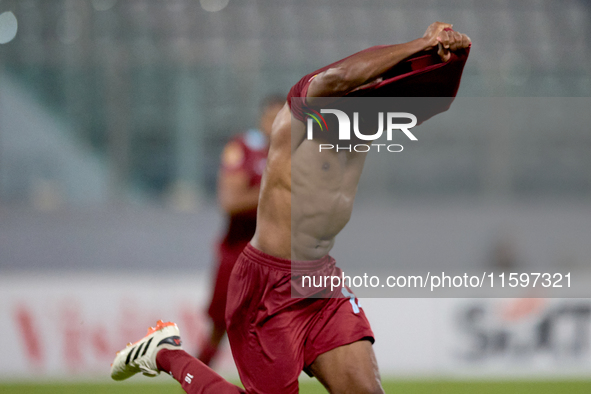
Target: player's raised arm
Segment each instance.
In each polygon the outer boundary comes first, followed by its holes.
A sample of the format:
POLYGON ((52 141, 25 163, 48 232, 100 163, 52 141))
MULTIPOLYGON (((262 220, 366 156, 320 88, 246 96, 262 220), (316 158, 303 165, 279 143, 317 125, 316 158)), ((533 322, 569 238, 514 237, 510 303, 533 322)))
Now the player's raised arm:
POLYGON ((451 29, 452 25, 447 23, 436 22, 429 26, 422 37, 406 43, 386 46, 370 51, 363 51, 351 56, 334 66, 318 74, 311 82, 307 92, 307 98, 320 97, 337 97, 342 96, 357 88, 374 80, 379 77, 395 65, 412 55, 424 50, 429 50, 439 46, 439 53, 443 62, 450 58, 450 52, 469 45, 469 37, 453 31, 445 31, 445 29, 451 29))

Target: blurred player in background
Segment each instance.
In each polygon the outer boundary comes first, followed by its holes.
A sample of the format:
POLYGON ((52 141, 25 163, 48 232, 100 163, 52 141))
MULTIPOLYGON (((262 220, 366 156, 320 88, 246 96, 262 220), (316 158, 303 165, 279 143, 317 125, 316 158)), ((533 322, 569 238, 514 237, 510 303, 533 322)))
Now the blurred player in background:
POLYGON ((256 229, 256 218, 261 179, 265 167, 268 150, 268 139, 271 132, 273 121, 279 111, 285 103, 285 98, 278 95, 272 95, 264 99, 260 108, 259 128, 249 130, 234 137, 225 147, 222 154, 218 183, 218 200, 220 205, 227 217, 227 228, 224 237, 216 248, 217 268, 208 314, 211 318, 212 326, 211 331, 202 346, 198 358, 208 366, 216 354, 220 343, 226 331, 225 318, 225 310, 229 278, 235 263, 241 252, 252 238, 256 229))

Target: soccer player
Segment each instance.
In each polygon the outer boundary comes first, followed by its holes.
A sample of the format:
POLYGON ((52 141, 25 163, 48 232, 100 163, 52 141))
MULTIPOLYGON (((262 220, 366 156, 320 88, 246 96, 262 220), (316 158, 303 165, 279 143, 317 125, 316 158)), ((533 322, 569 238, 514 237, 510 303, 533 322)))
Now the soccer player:
MULTIPOLYGON (((229 284, 226 320, 232 351, 245 391, 228 383, 200 362, 181 350, 178 329, 173 323, 160 323, 147 336, 117 354, 110 375, 118 381, 139 372, 153 376, 162 371, 170 372, 187 393, 298 393, 298 377, 302 370, 315 377, 332 393, 383 393, 373 348, 373 333, 363 311, 354 299, 346 297, 314 298, 292 298, 292 276, 302 272, 338 276, 341 272, 329 254, 336 236, 348 222, 366 154, 353 152, 329 150, 319 151, 320 137, 308 141, 302 108, 293 105, 293 98, 302 97, 311 105, 319 97, 344 97, 368 88, 368 95, 403 97, 425 95, 432 87, 431 96, 453 97, 456 93, 470 43, 466 35, 452 31, 449 24, 437 22, 428 27, 423 37, 403 44, 370 48, 303 77, 290 91, 287 103, 274 120, 268 159, 261 186, 256 233, 235 264, 229 284), (428 59, 437 58, 437 65, 406 69, 404 74, 392 76, 387 71, 415 56, 426 53, 428 59)), ((303 296, 307 290, 300 288, 303 296)))
POLYGON ((265 167, 268 148, 268 140, 275 117, 285 103, 285 97, 274 95, 264 99, 261 105, 258 129, 251 129, 233 138, 225 147, 222 154, 221 165, 218 182, 218 197, 221 207, 227 216, 227 228, 225 234, 216 251, 218 262, 216 276, 208 312, 212 322, 212 329, 202 347, 198 358, 208 366, 217 352, 220 343, 226 331, 225 319, 226 299, 229 278, 235 263, 243 249, 253 237, 256 227, 256 217, 261 178, 265 167))

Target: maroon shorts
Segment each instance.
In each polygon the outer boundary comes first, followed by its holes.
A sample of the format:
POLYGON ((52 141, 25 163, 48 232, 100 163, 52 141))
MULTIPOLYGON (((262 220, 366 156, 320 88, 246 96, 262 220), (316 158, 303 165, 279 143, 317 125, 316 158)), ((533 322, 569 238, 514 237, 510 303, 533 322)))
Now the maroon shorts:
POLYGON ((249 243, 246 241, 230 245, 223 243, 218 246, 217 255, 218 263, 213 286, 213 291, 208 313, 217 328, 225 328, 225 313, 229 280, 234 266, 243 249, 249 243))
POLYGON ((301 372, 310 366, 319 355, 335 348, 364 339, 374 342, 373 333, 363 310, 358 308, 357 299, 344 297, 338 288, 333 298, 292 298, 292 278, 301 274, 341 275, 341 270, 335 266, 335 260, 329 256, 317 261, 293 262, 267 255, 248 244, 238 259, 230 279, 226 312, 226 320, 232 352, 243 384, 247 392, 266 393, 298 393, 298 378, 301 372))

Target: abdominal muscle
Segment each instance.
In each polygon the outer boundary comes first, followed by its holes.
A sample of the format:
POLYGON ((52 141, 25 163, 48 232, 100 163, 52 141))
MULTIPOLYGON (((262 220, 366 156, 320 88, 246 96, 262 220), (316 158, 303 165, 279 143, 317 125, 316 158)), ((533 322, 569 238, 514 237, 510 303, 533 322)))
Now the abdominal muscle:
POLYGON ((329 193, 322 191, 312 198, 302 198, 296 193, 292 193, 291 243, 292 260, 314 260, 322 258, 329 253, 333 246, 337 235, 349 221, 351 215, 353 199, 347 196, 345 192, 329 193))
POLYGON ((306 140, 292 153, 288 169, 273 168, 273 161, 269 162, 261 190, 257 230, 252 242, 253 246, 268 254, 292 260, 317 260, 327 255, 333 247, 336 235, 344 228, 350 218, 359 178, 366 154, 353 154, 342 152, 318 151, 319 142, 306 140))

